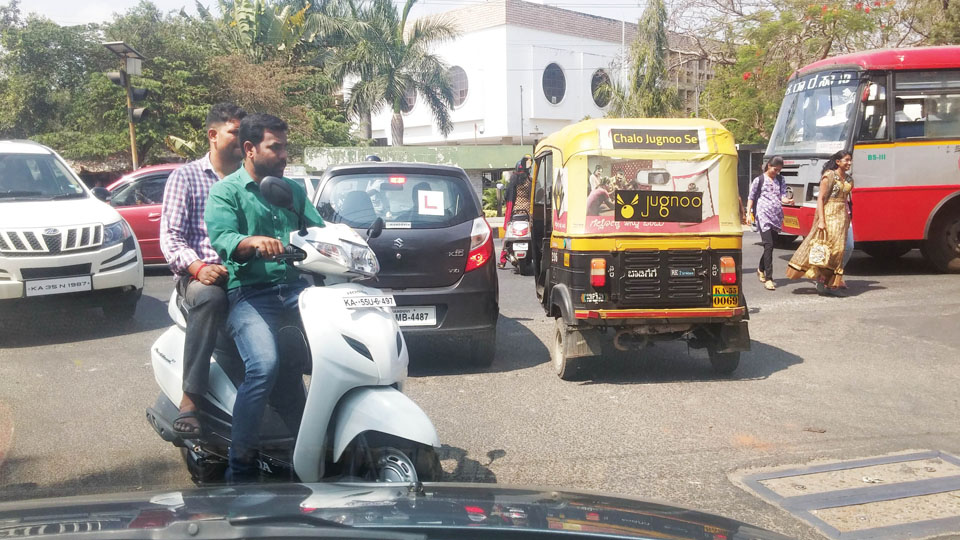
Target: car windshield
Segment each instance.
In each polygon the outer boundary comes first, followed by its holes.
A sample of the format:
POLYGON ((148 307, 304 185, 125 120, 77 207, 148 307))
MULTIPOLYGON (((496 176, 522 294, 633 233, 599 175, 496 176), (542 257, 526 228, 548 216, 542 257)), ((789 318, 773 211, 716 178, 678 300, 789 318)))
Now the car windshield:
POLYGON ((780 108, 767 151, 767 155, 828 155, 844 148, 851 132, 855 118, 858 78, 855 72, 820 72, 800 78, 790 83, 780 108))
POLYGON ((368 227, 379 217, 384 219, 387 228, 401 228, 424 229, 452 226, 476 217, 478 210, 468 190, 472 188, 465 178, 431 174, 398 172, 391 172, 335 175, 331 177, 324 186, 317 205, 321 216, 328 221, 347 224, 353 227, 368 227))
POLYGON ((0 154, 0 201, 27 198, 36 198, 47 199, 85 196, 85 192, 77 179, 60 161, 50 154, 0 154))

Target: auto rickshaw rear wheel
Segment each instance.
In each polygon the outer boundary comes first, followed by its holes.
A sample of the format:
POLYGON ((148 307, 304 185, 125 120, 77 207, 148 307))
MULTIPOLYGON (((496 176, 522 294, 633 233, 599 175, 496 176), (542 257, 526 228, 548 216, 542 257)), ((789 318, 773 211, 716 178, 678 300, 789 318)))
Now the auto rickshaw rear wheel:
POLYGON ((556 323, 555 337, 551 353, 552 364, 556 372, 561 379, 569 381, 578 379, 581 371, 581 358, 569 358, 567 355, 567 350, 571 337, 569 328, 562 317, 557 317, 556 323))
POLYGON ((707 347, 710 362, 715 372, 726 375, 731 373, 737 369, 740 359, 740 351, 728 352, 718 352, 714 346, 707 347))

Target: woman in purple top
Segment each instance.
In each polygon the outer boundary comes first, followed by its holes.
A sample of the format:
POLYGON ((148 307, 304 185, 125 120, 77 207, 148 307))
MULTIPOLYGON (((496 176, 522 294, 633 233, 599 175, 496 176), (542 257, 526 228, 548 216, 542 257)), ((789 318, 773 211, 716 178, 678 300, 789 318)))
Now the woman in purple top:
POLYGON ((747 214, 751 224, 756 223, 759 230, 764 248, 758 266, 758 277, 767 290, 775 290, 775 285, 772 279, 773 273, 772 264, 774 240, 782 229, 783 215, 782 204, 793 204, 792 198, 787 198, 787 189, 783 178, 780 174, 783 164, 783 159, 779 156, 774 156, 765 164, 763 174, 754 179, 751 185, 747 205, 747 214))

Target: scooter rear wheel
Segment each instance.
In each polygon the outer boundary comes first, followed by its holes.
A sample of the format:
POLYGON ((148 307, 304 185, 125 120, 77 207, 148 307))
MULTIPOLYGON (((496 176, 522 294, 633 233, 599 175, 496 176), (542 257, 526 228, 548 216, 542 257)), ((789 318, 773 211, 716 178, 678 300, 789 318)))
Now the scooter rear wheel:
POLYGON ((188 471, 191 475, 191 479, 198 484, 221 483, 225 480, 225 474, 227 467, 227 463, 220 460, 208 460, 201 457, 191 449, 187 448, 181 448, 181 455, 188 471))

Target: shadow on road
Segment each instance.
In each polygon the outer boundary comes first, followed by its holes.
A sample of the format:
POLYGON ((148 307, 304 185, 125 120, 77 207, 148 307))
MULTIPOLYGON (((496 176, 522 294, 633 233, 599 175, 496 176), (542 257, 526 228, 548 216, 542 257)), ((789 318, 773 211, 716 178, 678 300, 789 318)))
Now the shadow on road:
MULTIPOLYGON (((148 462, 127 465, 113 469, 90 473, 74 478, 47 484, 40 484, 32 482, 6 484, 7 479, 20 468, 31 469, 38 466, 33 458, 10 458, 0 466, 0 501, 16 501, 28 499, 131 492, 157 489, 163 487, 156 484, 158 480, 181 468, 178 464, 169 462, 148 462)), ((192 487, 188 476, 184 474, 185 480, 184 487, 192 487)))
POLYGON ((450 482, 485 483, 497 483, 497 478, 489 467, 495 460, 505 456, 506 452, 498 449, 487 452, 486 465, 476 460, 468 458, 465 450, 447 445, 443 445, 437 453, 444 471, 443 481, 450 482))
POLYGON ((511 318, 501 315, 498 322, 496 355, 493 364, 487 368, 471 366, 469 362, 469 342, 462 339, 421 338, 407 337, 410 350, 409 376, 420 376, 460 375, 466 373, 497 372, 506 372, 534 367, 549 361, 549 352, 538 337, 520 322, 530 319, 511 318))
POLYGON ((752 340, 751 351, 742 353, 738 369, 731 375, 722 375, 714 372, 705 351, 690 349, 682 342, 665 342, 634 352, 614 352, 603 357, 589 358, 584 360, 585 384, 654 384, 674 382, 707 382, 725 380, 741 381, 762 380, 802 362, 802 358, 769 344, 752 340))
POLYGON ((155 330, 170 325, 166 303, 147 295, 143 295, 138 303, 135 318, 131 321, 119 323, 108 320, 102 315, 99 309, 89 309, 30 314, 25 314, 23 318, 0 321, 0 348, 18 348, 80 342, 155 330))

